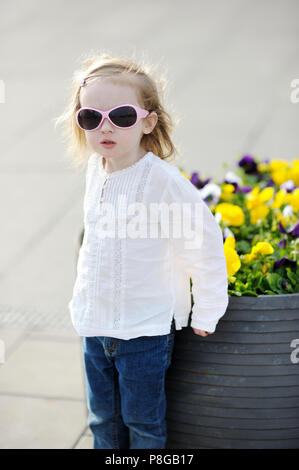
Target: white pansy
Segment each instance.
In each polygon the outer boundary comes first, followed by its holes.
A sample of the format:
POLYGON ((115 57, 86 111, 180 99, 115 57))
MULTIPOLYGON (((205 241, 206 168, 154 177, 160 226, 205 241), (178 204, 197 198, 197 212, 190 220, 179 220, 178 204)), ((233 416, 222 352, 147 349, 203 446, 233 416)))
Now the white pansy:
POLYGON ((286 205, 282 212, 284 218, 286 218, 292 215, 293 213, 293 207, 291 205, 287 205, 287 207, 286 205))
POLYGON ((280 189, 291 190, 293 190, 295 186, 294 182, 292 181, 294 180, 289 180, 285 182, 280 185, 280 189))
POLYGON ((242 183, 242 179, 235 174, 234 172, 230 171, 225 174, 225 178, 224 179, 229 183, 237 183, 239 185, 243 184, 242 183))
POLYGON ((203 188, 199 190, 200 196, 204 199, 205 199, 209 196, 212 196, 214 200, 214 201, 218 200, 221 194, 221 190, 220 186, 214 183, 207 183, 203 188))

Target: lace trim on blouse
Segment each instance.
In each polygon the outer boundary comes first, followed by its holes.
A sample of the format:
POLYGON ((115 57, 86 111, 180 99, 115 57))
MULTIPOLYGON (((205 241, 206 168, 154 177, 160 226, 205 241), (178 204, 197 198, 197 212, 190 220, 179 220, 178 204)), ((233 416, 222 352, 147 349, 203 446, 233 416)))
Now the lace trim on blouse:
MULTIPOLYGON (((113 307, 114 321, 114 327, 119 328, 121 303, 120 300, 121 296, 122 276, 122 262, 123 256, 122 243, 123 239, 117 238, 116 237, 116 241, 114 255, 114 303, 113 307)), ((151 162, 146 161, 143 169, 141 178, 137 188, 136 195, 136 202, 143 202, 144 190, 151 168, 151 162)))

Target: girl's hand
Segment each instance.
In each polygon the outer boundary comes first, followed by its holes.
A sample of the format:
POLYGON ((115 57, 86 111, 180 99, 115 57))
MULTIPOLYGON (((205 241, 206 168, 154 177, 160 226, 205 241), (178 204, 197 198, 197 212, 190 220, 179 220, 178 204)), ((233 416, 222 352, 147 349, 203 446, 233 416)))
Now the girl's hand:
POLYGON ((210 334, 213 334, 213 332, 209 332, 201 330, 194 328, 192 328, 195 334, 202 336, 206 336, 210 334))

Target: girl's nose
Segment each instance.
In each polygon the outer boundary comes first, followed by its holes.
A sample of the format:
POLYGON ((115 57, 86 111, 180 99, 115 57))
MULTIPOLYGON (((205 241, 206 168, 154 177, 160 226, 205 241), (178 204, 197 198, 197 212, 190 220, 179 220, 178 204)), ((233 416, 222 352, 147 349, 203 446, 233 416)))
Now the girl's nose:
POLYGON ((108 119, 109 118, 104 118, 102 122, 101 121, 100 129, 113 129, 114 126, 112 125, 108 119))

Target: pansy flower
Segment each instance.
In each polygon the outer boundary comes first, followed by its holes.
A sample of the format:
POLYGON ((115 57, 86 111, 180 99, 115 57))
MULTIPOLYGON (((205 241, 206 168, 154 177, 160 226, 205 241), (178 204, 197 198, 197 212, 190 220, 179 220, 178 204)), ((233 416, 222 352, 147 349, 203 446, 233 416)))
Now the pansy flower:
POLYGON ((257 256, 258 255, 264 255, 271 254, 275 251, 274 250, 271 244, 267 242, 258 242, 257 244, 252 247, 251 252, 250 254, 247 254, 243 256, 243 258, 244 262, 248 262, 254 260, 257 256))
POLYGON ((272 160, 269 165, 269 170, 271 177, 277 186, 279 186, 283 183, 290 179, 290 163, 287 161, 283 160, 279 160, 275 159, 277 160, 272 160))
POLYGON ((247 193, 251 191, 252 191, 252 187, 248 185, 246 185, 242 187, 241 190, 242 193, 247 193))
POLYGON ((280 258, 282 259, 277 260, 274 264, 273 269, 275 270, 281 267, 281 266, 290 267, 296 267, 296 261, 289 259, 285 257, 280 258))
POLYGON ((197 172, 193 172, 190 179, 191 183, 199 189, 203 188, 211 179, 212 178, 208 178, 204 180, 201 180, 199 177, 199 173, 197 172))
POLYGON ((285 182, 280 185, 280 189, 285 189, 288 193, 293 191, 295 189, 295 185, 293 180, 289 180, 285 182))
POLYGON ((207 183, 203 188, 199 189, 199 192, 201 197, 207 204, 212 203, 210 204, 215 204, 217 203, 219 199, 221 194, 221 190, 220 186, 214 183, 207 183))
POLYGON ((215 211, 215 212, 219 212, 221 213, 223 222, 227 223, 227 225, 238 226, 242 225, 244 223, 245 217, 242 209, 238 206, 233 204, 227 203, 221 203, 216 206, 215 211))
POLYGON ((258 172, 257 168, 257 164, 253 157, 250 155, 245 155, 239 160, 238 164, 240 168, 241 166, 247 174, 257 174, 258 172))
POLYGON ((282 204, 284 204, 286 201, 287 192, 286 189, 280 189, 275 195, 275 196, 273 203, 269 206, 273 209, 274 208, 280 208, 282 204))
POLYGON ((235 249, 235 239, 233 236, 229 235, 226 239, 223 245, 226 259, 227 266, 227 270, 229 282, 234 282, 236 279, 233 275, 240 269, 241 265, 240 259, 236 250, 235 249))
POLYGON ((279 245, 278 243, 279 248, 286 248, 286 240, 284 237, 279 243, 279 245))
POLYGON ((299 236, 299 220, 290 230, 286 231, 282 224, 280 220, 279 222, 279 228, 280 232, 284 234, 288 234, 296 238, 298 238, 299 236))

